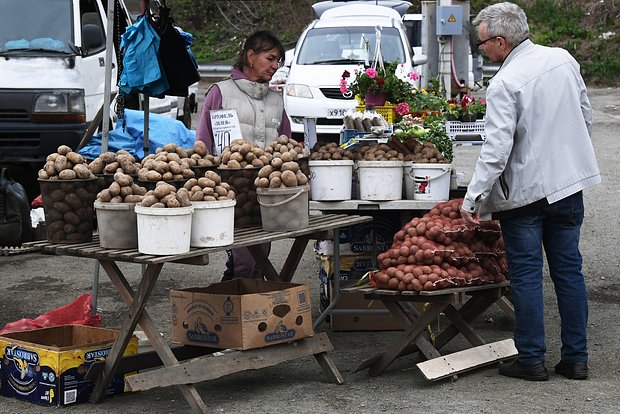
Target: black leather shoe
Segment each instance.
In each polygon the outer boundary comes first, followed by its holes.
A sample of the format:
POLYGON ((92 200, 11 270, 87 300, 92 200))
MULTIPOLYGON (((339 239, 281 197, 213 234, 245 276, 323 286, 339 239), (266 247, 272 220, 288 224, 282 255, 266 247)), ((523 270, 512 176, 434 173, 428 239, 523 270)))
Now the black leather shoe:
POLYGON ((510 363, 502 363, 499 367, 499 373, 504 376, 523 379, 530 381, 545 381, 549 379, 549 374, 543 362, 532 365, 523 365, 516 360, 510 363))
POLYGON ((567 363, 560 361, 555 367, 555 372, 569 379, 584 380, 588 378, 589 372, 587 362, 573 363, 567 363))

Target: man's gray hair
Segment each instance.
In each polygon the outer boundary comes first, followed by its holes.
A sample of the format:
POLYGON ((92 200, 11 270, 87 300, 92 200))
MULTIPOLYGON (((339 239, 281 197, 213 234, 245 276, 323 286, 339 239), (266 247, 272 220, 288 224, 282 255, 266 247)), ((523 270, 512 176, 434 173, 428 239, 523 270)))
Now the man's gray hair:
POLYGON ((530 36, 526 13, 517 5, 509 2, 503 2, 491 5, 481 10, 473 21, 473 25, 477 26, 485 21, 487 25, 487 33, 490 37, 497 36, 505 38, 509 46, 515 46, 530 36))

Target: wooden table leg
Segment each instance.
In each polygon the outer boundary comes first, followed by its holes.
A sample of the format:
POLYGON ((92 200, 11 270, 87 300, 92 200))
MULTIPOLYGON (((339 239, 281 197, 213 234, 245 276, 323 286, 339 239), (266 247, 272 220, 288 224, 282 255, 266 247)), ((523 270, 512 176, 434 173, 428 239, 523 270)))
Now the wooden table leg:
MULTIPOLYGON (((403 351, 421 335, 429 324, 438 317, 441 312, 450 304, 447 303, 431 303, 428 308, 424 311, 414 325, 407 330, 405 335, 376 358, 370 358, 374 361, 369 365, 365 360, 360 366, 368 366, 370 376, 376 376, 381 374, 394 360, 400 356, 403 351)), ((428 359, 440 356, 437 350, 431 347, 433 349, 426 349, 430 355, 425 355, 428 359)), ((359 367, 356 371, 361 369, 359 367)))
MULTIPOLYGON (((463 327, 465 333, 470 332, 471 327, 469 324, 477 317, 497 301, 497 296, 482 294, 477 294, 469 299, 458 311, 458 317, 457 322, 462 329, 463 327)), ((462 332, 456 324, 453 323, 438 334, 435 341, 435 348, 440 349, 457 335, 462 332)), ((474 346, 484 344, 484 342, 479 336, 475 335, 465 335, 466 339, 474 346)), ((450 317, 456 315, 448 309, 446 316, 450 317)))
MULTIPOLYGON (((179 362, 169 347, 159 333, 148 313, 143 307, 142 311, 138 318, 138 322, 163 363, 167 366, 177 365, 179 362)), ((101 261, 101 264, 124 301, 131 307, 134 301, 135 295, 131 287, 116 264, 111 261, 101 261)), ((201 413, 206 413, 206 405, 193 385, 177 385, 194 412, 201 413)), ((104 377, 104 381, 109 382, 117 366, 113 370, 108 373, 109 379, 105 377, 107 372, 105 366, 97 381, 104 377)), ((93 392, 90 399, 94 402, 100 401, 103 396, 98 396, 93 392)), ((158 265, 157 273, 154 278, 156 280, 163 265, 158 265)), ((146 275, 152 265, 147 267, 144 275, 146 275)), ((122 359, 122 351, 118 359, 122 359)), ((134 332, 132 328, 129 336, 134 332)), ((106 385, 103 389, 105 393, 106 385)))
POLYGON ((277 281, 290 282, 292 279, 300 261, 303 256, 305 249, 310 238, 309 236, 301 236, 295 238, 291 248, 280 273, 276 271, 268 257, 260 245, 246 246, 258 264, 261 269, 265 274, 266 279, 272 281, 277 281))

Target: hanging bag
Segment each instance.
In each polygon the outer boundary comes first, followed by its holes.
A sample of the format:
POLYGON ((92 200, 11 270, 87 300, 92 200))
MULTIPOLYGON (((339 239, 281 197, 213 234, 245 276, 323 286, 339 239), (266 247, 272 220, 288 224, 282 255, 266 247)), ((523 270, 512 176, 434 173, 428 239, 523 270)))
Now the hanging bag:
POLYGON ((27 242, 31 240, 31 233, 32 229, 30 215, 30 207, 24 187, 19 183, 4 177, 6 174, 6 168, 2 168, 0 175, 0 246, 20 246, 23 242, 27 242))
POLYGON ((155 20, 156 28, 160 37, 159 52, 159 58, 167 81, 169 85, 169 89, 165 91, 165 95, 186 97, 188 94, 188 87, 201 79, 195 62, 192 58, 188 49, 188 36, 184 37, 174 25, 171 16, 171 9, 166 6, 165 1, 159 5, 158 17, 155 20))

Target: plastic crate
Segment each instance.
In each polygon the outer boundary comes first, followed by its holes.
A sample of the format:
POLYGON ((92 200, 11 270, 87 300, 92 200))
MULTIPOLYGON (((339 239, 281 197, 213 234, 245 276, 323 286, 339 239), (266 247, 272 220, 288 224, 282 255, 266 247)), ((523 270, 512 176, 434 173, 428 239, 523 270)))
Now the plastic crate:
MULTIPOLYGON (((394 122, 395 115, 394 111, 395 105, 387 105, 383 106, 374 106, 374 112, 378 113, 378 114, 382 115, 388 124, 393 124, 394 122)), ((356 112, 362 112, 366 111, 366 107, 362 105, 360 106, 356 106, 356 112)), ((370 108, 369 111, 373 111, 370 108)))
POLYGON ((462 141, 460 140, 471 141, 475 136, 479 136, 479 140, 485 140, 486 138, 484 126, 485 126, 485 120, 477 120, 474 122, 446 121, 445 126, 446 132, 451 140, 462 141))

